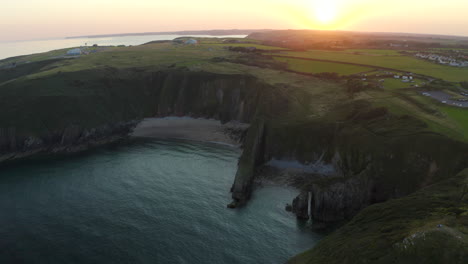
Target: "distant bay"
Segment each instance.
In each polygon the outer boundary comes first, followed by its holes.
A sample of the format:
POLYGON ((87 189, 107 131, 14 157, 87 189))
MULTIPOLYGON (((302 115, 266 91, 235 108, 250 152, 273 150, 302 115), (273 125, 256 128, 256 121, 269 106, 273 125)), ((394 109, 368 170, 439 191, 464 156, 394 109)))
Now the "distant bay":
MULTIPOLYGON (((179 37, 183 37, 185 35, 145 35, 141 36, 119 36, 92 38, 77 38, 40 40, 5 42, 0 42, 0 60, 11 57, 45 52, 58 49, 77 47, 86 45, 90 46, 97 44, 101 46, 120 45, 140 45, 151 41, 160 40, 171 40, 179 37)), ((220 38, 227 37, 245 37, 245 35, 231 35, 223 36, 215 35, 217 36, 205 35, 197 35, 193 37, 216 37, 220 38)))

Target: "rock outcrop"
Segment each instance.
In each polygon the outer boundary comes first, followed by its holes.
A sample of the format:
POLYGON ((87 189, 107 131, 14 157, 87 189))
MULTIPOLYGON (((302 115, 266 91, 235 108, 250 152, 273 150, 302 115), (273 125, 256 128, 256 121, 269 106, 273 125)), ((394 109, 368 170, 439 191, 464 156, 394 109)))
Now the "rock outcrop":
POLYGON ((417 191, 408 196, 372 205, 362 210, 351 220, 319 242, 315 247, 291 259, 288 263, 293 264, 318 263, 336 264, 347 263, 351 264, 372 263, 382 264, 399 263, 448 263, 465 264, 468 259, 468 236, 466 232, 468 197, 468 168, 456 175, 449 175, 447 179, 417 191))
POLYGON ((255 174, 255 170, 262 161, 263 151, 265 125, 263 120, 257 120, 252 124, 247 133, 247 137, 243 153, 239 160, 238 168, 233 185, 231 189, 233 201, 228 207, 232 208, 243 205, 247 202, 251 195, 255 174))
POLYGON ((296 215, 298 219, 304 220, 308 220, 309 218, 309 192, 302 192, 293 200, 292 205, 292 212, 296 215))
POLYGON ((357 176, 344 181, 337 181, 327 184, 312 184, 309 188, 311 194, 310 211, 312 220, 324 223, 330 223, 344 221, 349 219, 359 212, 363 208, 367 206, 371 203, 372 197, 371 189, 372 183, 368 180, 367 176, 357 176))
POLYGON ((69 126, 63 130, 43 134, 39 136, 27 136, 17 133, 16 128, 8 128, 4 129, 0 128, 0 162, 22 158, 41 153, 68 153, 82 151, 97 146, 113 142, 127 136, 137 123, 137 121, 131 121, 127 122, 120 122, 113 124, 104 125, 96 128, 90 129, 83 128, 76 125, 69 126))

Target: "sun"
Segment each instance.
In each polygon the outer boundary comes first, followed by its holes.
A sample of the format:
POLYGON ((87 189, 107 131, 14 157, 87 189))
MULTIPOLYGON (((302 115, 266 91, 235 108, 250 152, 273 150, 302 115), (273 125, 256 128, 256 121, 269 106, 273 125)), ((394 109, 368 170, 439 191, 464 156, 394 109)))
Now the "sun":
POLYGON ((337 7, 334 1, 328 0, 323 0, 321 1, 317 1, 314 6, 315 14, 316 19, 320 22, 324 24, 328 24, 336 20, 337 14, 337 7))

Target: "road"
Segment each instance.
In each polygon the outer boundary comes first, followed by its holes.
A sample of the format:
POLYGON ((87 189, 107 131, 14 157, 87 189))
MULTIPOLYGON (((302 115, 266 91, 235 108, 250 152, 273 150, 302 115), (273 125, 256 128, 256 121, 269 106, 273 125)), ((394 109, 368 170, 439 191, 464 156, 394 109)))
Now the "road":
POLYGON ((444 103, 448 105, 456 106, 457 107, 468 108, 468 102, 463 102, 455 100, 451 100, 451 99, 453 96, 442 91, 424 91, 426 92, 421 92, 422 95, 428 96, 440 102, 444 103))

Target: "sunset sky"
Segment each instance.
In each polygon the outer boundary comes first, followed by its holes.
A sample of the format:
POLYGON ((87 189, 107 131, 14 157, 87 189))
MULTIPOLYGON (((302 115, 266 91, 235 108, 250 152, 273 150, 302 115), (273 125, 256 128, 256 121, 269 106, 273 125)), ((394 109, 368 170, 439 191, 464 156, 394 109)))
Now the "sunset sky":
POLYGON ((188 30, 229 29, 258 29, 262 28, 277 29, 331 29, 369 31, 426 33, 460 35, 468 36, 468 0, 447 0, 443 1, 427 0, 328 0, 324 1, 314 0, 238 0, 234 1, 206 0, 174 0, 168 1, 146 0, 8 0, 1 3, 0 12, 0 41, 55 38, 80 35, 188 30))

